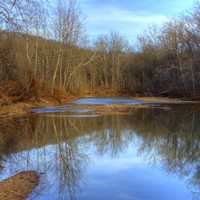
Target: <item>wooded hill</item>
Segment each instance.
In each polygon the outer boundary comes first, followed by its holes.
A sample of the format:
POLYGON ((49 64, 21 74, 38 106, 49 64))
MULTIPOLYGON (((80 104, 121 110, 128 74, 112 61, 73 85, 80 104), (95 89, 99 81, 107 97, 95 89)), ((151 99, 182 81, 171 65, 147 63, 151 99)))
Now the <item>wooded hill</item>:
POLYGON ((104 91, 111 95, 120 95, 118 94, 149 96, 164 96, 194 99, 200 99, 200 7, 200 3, 196 4, 191 12, 168 22, 159 27, 152 27, 144 34, 138 37, 137 45, 130 45, 126 39, 118 33, 113 32, 106 35, 99 36, 95 41, 89 42, 84 31, 84 22, 77 2, 73 0, 55 0, 54 10, 54 14, 50 15, 48 2, 36 0, 0 0, 0 23, 1 27, 0 38, 0 90, 1 96, 14 96, 15 101, 32 98, 38 99, 45 92, 50 95, 55 95, 58 91, 66 95, 74 94, 77 95, 83 95, 87 93, 97 94, 103 94, 104 91))

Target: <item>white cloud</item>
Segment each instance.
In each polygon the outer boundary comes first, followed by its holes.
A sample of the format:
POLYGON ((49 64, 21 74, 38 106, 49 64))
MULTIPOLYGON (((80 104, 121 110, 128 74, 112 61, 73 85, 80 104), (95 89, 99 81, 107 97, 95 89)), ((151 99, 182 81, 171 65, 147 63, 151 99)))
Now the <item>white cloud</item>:
POLYGON ((123 35, 129 40, 135 42, 137 36, 144 32, 148 27, 154 24, 159 25, 169 20, 167 16, 163 14, 157 13, 153 13, 149 10, 143 9, 132 9, 128 7, 120 7, 114 4, 95 4, 94 0, 81 0, 81 6, 86 17, 86 28, 90 37, 95 39, 98 35, 105 34, 111 31, 115 31, 119 32, 123 35))

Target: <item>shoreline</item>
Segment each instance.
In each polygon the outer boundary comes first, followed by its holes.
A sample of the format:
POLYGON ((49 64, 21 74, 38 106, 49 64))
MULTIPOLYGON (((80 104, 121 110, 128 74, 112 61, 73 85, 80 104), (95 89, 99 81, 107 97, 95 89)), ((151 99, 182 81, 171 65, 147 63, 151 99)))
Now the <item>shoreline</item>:
POLYGON ((24 101, 11 104, 0 107, 0 119, 3 118, 9 118, 22 117, 31 114, 31 109, 35 107, 42 107, 53 106, 57 106, 62 105, 79 97, 77 96, 71 96, 67 97, 59 98, 59 100, 56 98, 49 97, 45 98, 40 98, 40 100, 38 101, 24 101))
POLYGON ((25 200, 33 191, 39 183, 39 180, 40 178, 38 173, 34 171, 23 171, 2 181, 0 181, 0 199, 3 200, 25 200))
MULTIPOLYGON (((53 106, 57 106, 66 104, 73 100, 81 98, 102 98, 105 96, 86 95, 84 96, 65 96, 59 99, 50 97, 42 98, 38 101, 29 101, 14 103, 10 105, 6 105, 1 107, 0 110, 0 119, 3 118, 9 118, 22 117, 31 114, 31 109, 33 108, 53 106)), ((177 105, 185 105, 183 104, 190 105, 188 104, 195 105, 200 105, 200 101, 192 101, 184 100, 176 98, 160 97, 136 97, 130 96, 126 98, 128 98, 145 102, 140 104, 134 105, 105 105, 97 106, 93 105, 89 106, 85 105, 77 105, 77 107, 89 107, 100 108, 101 111, 105 109, 112 110, 114 107, 114 109, 119 108, 119 109, 123 108, 127 108, 132 107, 130 108, 135 108, 150 107, 147 105, 153 103, 151 104, 158 103, 156 104, 177 105)), ((107 95, 105 98, 109 98, 107 95)))

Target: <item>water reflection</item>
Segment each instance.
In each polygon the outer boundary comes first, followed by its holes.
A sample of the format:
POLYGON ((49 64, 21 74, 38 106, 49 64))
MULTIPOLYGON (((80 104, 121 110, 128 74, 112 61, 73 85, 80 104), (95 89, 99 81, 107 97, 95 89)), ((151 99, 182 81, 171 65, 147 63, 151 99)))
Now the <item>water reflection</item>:
POLYGON ((122 104, 127 104, 131 105, 144 104, 144 101, 140 100, 132 99, 130 99, 126 97, 122 98, 123 97, 118 98, 120 97, 113 98, 114 97, 110 98, 83 98, 73 101, 74 104, 85 105, 110 105, 119 104, 117 105, 122 104))
POLYGON ((188 107, 176 106, 169 110, 155 109, 140 109, 135 111, 130 115, 108 116, 80 118, 70 118, 63 115, 58 116, 36 115, 30 117, 1 122, 0 125, 0 169, 0 178, 2 179, 11 175, 17 171, 30 169, 36 170, 42 174, 42 183, 36 192, 31 198, 44 200, 45 199, 110 199, 164 199, 187 199, 198 198, 200 190, 200 115, 196 108, 188 107))

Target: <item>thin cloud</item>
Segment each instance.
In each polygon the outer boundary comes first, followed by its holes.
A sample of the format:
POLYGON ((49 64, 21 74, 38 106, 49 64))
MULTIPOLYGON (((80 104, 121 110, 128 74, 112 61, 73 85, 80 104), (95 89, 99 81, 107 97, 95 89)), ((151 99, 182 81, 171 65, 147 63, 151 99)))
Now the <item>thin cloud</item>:
POLYGON ((181 0, 159 0, 154 3, 154 0, 140 1, 133 0, 133 1, 126 0, 122 1, 118 0, 109 0, 111 1, 103 0, 79 0, 80 5, 86 17, 86 27, 88 31, 88 34, 94 38, 100 34, 105 34, 111 31, 116 31, 121 33, 125 36, 130 40, 136 40, 138 35, 142 34, 149 26, 154 25, 160 25, 170 20, 170 18, 175 16, 179 14, 182 9, 182 11, 192 5, 193 0, 189 0, 185 3, 181 0))
POLYGON ((99 10, 95 10, 95 12, 90 13, 90 16, 88 16, 88 21, 94 23, 98 23, 99 21, 104 23, 107 22, 117 22, 122 23, 120 22, 131 23, 154 23, 162 23, 166 21, 168 21, 169 18, 167 16, 163 15, 142 14, 136 14, 126 10, 122 10, 115 8, 111 8, 109 9, 99 10))

